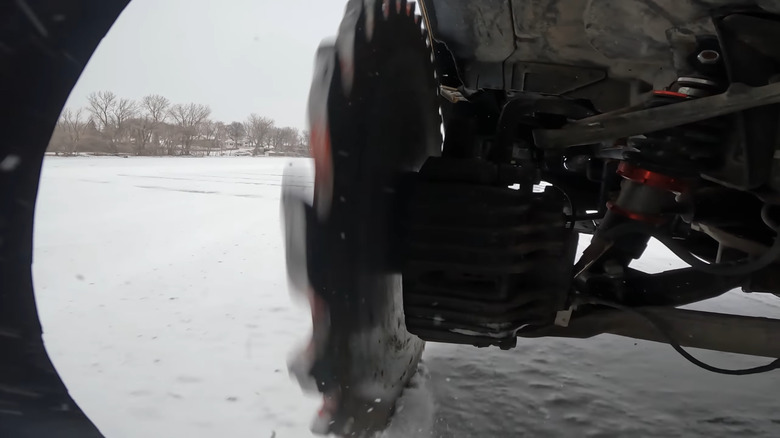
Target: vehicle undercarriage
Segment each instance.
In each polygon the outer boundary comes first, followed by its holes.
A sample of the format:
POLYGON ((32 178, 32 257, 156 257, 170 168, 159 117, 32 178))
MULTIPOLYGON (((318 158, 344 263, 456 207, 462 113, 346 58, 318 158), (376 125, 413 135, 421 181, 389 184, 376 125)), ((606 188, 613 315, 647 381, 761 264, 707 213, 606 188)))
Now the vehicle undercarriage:
POLYGON ((359 391, 348 389, 367 380, 384 382, 392 400, 401 390, 418 361, 420 346, 408 339, 409 334, 426 341, 509 349, 521 338, 567 337, 585 338, 607 333, 667 343, 692 363, 713 372, 740 376, 780 368, 779 320, 681 309, 738 288, 747 293, 779 294, 778 185, 776 160, 780 53, 773 42, 780 32, 780 7, 771 2, 685 1, 677 2, 487 1, 462 3, 434 0, 420 2, 421 16, 405 1, 350 2, 336 42, 321 46, 309 104, 316 186, 312 200, 287 193, 287 218, 305 218, 287 229, 288 237, 305 235, 305 243, 288 245, 290 274, 317 304, 315 335, 305 368, 325 395, 326 430, 347 434, 376 426, 352 406, 363 403, 359 391), (738 370, 724 369, 698 360, 685 346, 771 358, 765 366, 738 370), (689 267, 651 274, 632 267, 653 238, 665 246, 689 267), (359 361, 362 370, 389 372, 390 378, 365 377, 353 371, 359 361), (578 258, 577 247, 580 235, 589 235, 589 242, 578 258))

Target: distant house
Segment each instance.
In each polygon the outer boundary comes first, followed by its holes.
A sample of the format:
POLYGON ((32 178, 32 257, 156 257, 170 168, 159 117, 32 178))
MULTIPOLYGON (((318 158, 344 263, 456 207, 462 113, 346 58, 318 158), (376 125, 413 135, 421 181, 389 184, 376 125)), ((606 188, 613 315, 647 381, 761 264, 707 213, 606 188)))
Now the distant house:
POLYGON ((227 149, 243 148, 247 148, 252 147, 251 142, 246 138, 245 138, 235 143, 232 139, 228 139, 224 141, 224 147, 227 149))

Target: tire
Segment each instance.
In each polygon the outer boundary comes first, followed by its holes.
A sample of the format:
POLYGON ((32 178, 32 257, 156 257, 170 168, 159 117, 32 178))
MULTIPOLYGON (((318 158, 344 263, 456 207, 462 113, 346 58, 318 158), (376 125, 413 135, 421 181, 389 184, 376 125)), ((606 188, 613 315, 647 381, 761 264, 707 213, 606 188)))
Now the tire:
POLYGON ((314 202, 306 211, 306 264, 313 308, 326 310, 313 312, 315 332, 309 355, 308 371, 298 368, 298 376, 312 379, 326 398, 316 431, 361 437, 386 427, 397 399, 415 372, 425 343, 406 331, 403 314, 400 270, 393 261, 403 176, 417 171, 429 156, 440 154, 441 142, 438 88, 426 33, 408 2, 378 2, 350 1, 335 44, 321 47, 310 98, 310 118, 315 169, 314 202))

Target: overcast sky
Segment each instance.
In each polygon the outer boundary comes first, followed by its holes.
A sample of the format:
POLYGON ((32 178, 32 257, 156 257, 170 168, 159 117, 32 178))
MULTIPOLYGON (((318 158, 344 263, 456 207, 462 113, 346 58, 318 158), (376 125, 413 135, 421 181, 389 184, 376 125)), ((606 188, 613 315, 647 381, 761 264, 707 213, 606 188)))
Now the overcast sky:
POLYGON ((110 90, 122 97, 137 99, 148 94, 162 94, 175 103, 195 102, 210 105, 213 118, 225 122, 242 121, 252 112, 276 119, 278 126, 306 127, 306 104, 313 66, 314 53, 321 39, 336 34, 347 0, 132 0, 97 49, 68 100, 69 107, 86 106, 86 96, 93 91, 110 90))

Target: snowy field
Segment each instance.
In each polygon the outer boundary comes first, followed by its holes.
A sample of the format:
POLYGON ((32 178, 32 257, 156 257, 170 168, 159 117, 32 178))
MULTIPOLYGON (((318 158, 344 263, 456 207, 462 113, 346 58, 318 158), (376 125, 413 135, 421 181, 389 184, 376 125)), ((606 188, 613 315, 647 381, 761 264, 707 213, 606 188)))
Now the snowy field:
MULTIPOLYGON (((230 157, 222 158, 46 158, 36 216, 34 278, 47 348, 76 401, 107 437, 259 437, 309 437, 308 424, 318 406, 318 398, 304 395, 286 373, 287 354, 307 338, 310 328, 308 308, 293 302, 287 292, 279 211, 280 178, 286 159, 230 157)), ((414 437, 617 436, 780 436, 780 371, 762 376, 734 377, 709 374, 687 363, 668 346, 607 336, 587 340, 520 340, 514 351, 429 344, 423 359, 428 373, 404 403, 409 404, 395 420, 388 438, 414 437)), ((732 294, 707 303, 704 309, 780 317, 780 299, 732 294)), ((722 366, 752 366, 766 360, 695 351, 698 356, 722 366)), ((662 249, 653 248, 639 266, 655 270, 676 266, 662 249)))

